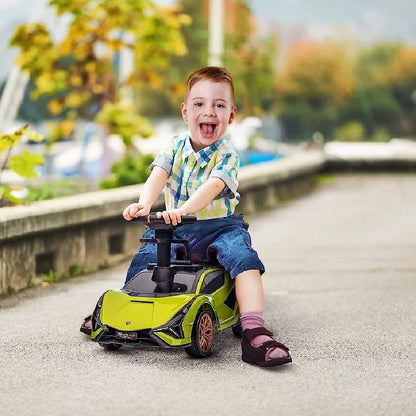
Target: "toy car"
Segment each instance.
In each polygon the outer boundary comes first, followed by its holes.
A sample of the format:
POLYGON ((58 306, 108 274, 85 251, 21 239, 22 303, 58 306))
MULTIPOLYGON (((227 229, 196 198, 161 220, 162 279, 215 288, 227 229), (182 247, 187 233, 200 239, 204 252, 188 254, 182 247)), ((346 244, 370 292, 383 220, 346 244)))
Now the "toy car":
MULTIPOLYGON (((89 337, 107 350, 115 350, 127 344, 150 346, 173 347, 184 347, 189 356, 206 357, 211 351, 215 332, 232 327, 235 335, 239 334, 239 314, 233 281, 221 266, 201 263, 194 263, 189 260, 171 260, 171 243, 187 243, 183 240, 174 240, 173 235, 174 226, 165 223, 163 218, 159 219, 154 213, 146 217, 141 217, 135 220, 143 222, 150 228, 155 230, 155 239, 141 239, 146 243, 157 243, 157 264, 149 264, 146 270, 141 271, 125 284, 121 290, 108 290, 99 299, 91 318, 92 331, 89 337)), ((181 222, 178 226, 196 221, 196 216, 183 216, 181 222)))

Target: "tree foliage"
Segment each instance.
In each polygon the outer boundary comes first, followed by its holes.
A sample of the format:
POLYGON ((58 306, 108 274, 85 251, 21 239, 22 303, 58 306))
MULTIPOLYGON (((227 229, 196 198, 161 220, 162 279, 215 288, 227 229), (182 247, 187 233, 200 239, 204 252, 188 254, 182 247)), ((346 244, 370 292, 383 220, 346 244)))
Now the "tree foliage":
MULTIPOLYGON (((11 44, 20 48, 19 65, 31 74, 33 85, 32 97, 48 97, 48 109, 57 119, 52 136, 58 138, 71 134, 76 118, 96 119, 111 132, 121 134, 128 145, 135 131, 144 136, 150 134, 149 124, 139 114, 149 117, 178 116, 185 89, 186 76, 192 71, 208 64, 208 1, 179 0, 174 8, 161 8, 146 0, 50 0, 58 16, 67 15, 71 17, 65 37, 57 40, 44 24, 35 23, 17 27, 11 44), (133 56, 134 68, 126 77, 119 78, 119 57, 128 54, 133 56), (126 104, 125 87, 132 89, 136 92, 133 103, 126 104)), ((328 140, 345 125, 347 130, 358 121, 364 126, 364 137, 378 136, 380 131, 390 134, 416 134, 416 51, 414 47, 394 43, 365 46, 327 42, 296 42, 288 46, 284 55, 277 61, 279 46, 277 35, 259 38, 248 0, 223 1, 226 8, 224 65, 232 72, 235 81, 236 101, 240 116, 273 114, 281 120, 287 138, 310 138, 315 131, 321 131, 328 140), (353 49, 359 51, 354 56, 349 53, 353 49)))
POLYGON ((5 204, 8 201, 12 203, 18 203, 22 200, 13 193, 17 190, 17 188, 3 183, 1 179, 2 174, 7 168, 23 178, 34 178, 38 176, 37 167, 43 164, 43 157, 40 155, 34 154, 28 150, 23 150, 22 152, 12 155, 12 151, 21 141, 25 137, 32 141, 39 142, 43 140, 43 137, 39 134, 33 131, 29 131, 29 126, 26 125, 9 134, 0 134, 0 158, 1 162, 0 169, 0 206, 5 204))
POLYGON ((416 77, 414 69, 416 64, 416 49, 405 45, 393 43, 391 44, 378 44, 361 49, 355 64, 355 74, 354 93, 346 107, 342 109, 345 115, 345 110, 350 113, 350 117, 361 118, 366 126, 367 134, 376 135, 384 131, 391 135, 416 134, 416 92, 416 77))
POLYGON ((142 132, 139 127, 142 121, 134 117, 134 108, 125 104, 126 98, 123 94, 123 87, 130 87, 144 83, 157 86, 161 81, 161 73, 168 65, 170 55, 184 55, 187 50, 179 28, 189 23, 189 17, 179 12, 176 7, 157 7, 149 0, 51 0, 49 4, 55 8, 57 16, 70 16, 70 21, 65 36, 57 40, 44 23, 32 23, 18 26, 13 35, 10 44, 21 49, 16 61, 22 69, 28 71, 36 86, 32 94, 33 99, 43 96, 49 96, 48 110, 53 116, 66 121, 62 134, 72 129, 77 118, 92 120, 101 112, 97 118, 109 128, 111 133, 121 133, 125 140, 130 136, 122 133, 126 131, 125 118, 129 119, 136 128, 136 132, 145 136, 149 130, 147 123, 142 132), (129 53, 134 55, 134 64, 130 72, 124 79, 120 80, 116 62, 124 55, 129 53), (132 112, 119 123, 114 117, 114 112, 107 109, 110 104, 117 107, 123 105, 123 110, 117 113, 132 112), (107 113, 111 116, 107 123, 105 119, 107 113))
POLYGON ((344 50, 336 44, 328 43, 321 43, 301 42, 293 45, 288 52, 284 59, 283 68, 280 74, 277 87, 280 96, 284 99, 289 99, 306 101, 315 106, 324 106, 329 102, 331 103, 344 101, 351 93, 353 88, 353 74, 351 65, 344 50))
POLYGON ((358 52, 353 56, 347 55, 348 47, 332 43, 305 42, 293 44, 289 47, 278 74, 276 90, 279 106, 278 115, 282 121, 286 138, 310 138, 315 131, 323 132, 327 140, 339 135, 339 132, 352 131, 351 126, 357 126, 360 122, 364 130, 359 134, 354 134, 355 140, 358 136, 364 139, 385 137, 389 135, 416 133, 416 77, 414 69, 416 65, 416 49, 398 44, 377 44, 364 47, 354 46, 358 52))
POLYGON ((325 135, 329 134, 337 116, 337 106, 343 102, 351 95, 353 88, 353 73, 351 65, 345 52, 341 47, 335 44, 326 42, 301 42, 293 45, 286 53, 277 80, 276 92, 279 100, 280 114, 287 136, 291 137, 304 138, 307 134, 311 135, 316 131, 320 131, 325 135))
POLYGON ((416 103, 416 48, 402 45, 397 51, 394 57, 391 67, 391 79, 392 85, 395 95, 404 108, 413 107, 416 103))
POLYGON ((392 133, 397 131, 401 112, 400 107, 394 95, 390 80, 391 78, 391 66, 398 49, 400 45, 394 44, 377 44, 359 48, 353 65, 354 81, 354 86, 352 94, 348 100, 340 106, 340 117, 338 124, 346 124, 346 126, 359 119, 365 128, 365 135, 367 138, 378 134, 382 131, 388 131, 392 133))

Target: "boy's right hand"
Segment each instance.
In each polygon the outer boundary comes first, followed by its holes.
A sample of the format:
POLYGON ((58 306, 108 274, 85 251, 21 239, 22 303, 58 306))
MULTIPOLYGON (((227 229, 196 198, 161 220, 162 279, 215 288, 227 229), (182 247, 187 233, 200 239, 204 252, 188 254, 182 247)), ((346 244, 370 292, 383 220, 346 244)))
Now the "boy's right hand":
POLYGON ((123 214, 124 220, 125 218, 128 222, 129 221, 138 217, 148 215, 150 212, 150 208, 146 207, 142 204, 138 203, 134 203, 129 205, 124 209, 123 214))

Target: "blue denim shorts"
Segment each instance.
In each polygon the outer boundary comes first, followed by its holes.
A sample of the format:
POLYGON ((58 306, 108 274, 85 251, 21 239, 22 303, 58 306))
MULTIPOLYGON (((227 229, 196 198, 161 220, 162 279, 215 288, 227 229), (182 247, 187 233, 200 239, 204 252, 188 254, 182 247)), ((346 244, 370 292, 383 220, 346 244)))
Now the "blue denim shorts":
MULTIPOLYGON (((195 262, 218 264, 222 265, 230 274, 233 279, 242 272, 250 270, 259 270, 262 275, 265 269, 257 253, 251 246, 251 239, 248 229, 248 225, 243 219, 243 214, 221 218, 200 220, 192 224, 188 224, 177 227, 174 232, 174 238, 188 241, 187 246, 180 244, 172 244, 171 258, 188 258, 195 262)), ((146 269, 148 263, 155 263, 157 259, 156 244, 144 243, 133 258, 127 273, 126 282, 141 270, 146 269)), ((154 238, 154 230, 147 229, 142 238, 154 238)))

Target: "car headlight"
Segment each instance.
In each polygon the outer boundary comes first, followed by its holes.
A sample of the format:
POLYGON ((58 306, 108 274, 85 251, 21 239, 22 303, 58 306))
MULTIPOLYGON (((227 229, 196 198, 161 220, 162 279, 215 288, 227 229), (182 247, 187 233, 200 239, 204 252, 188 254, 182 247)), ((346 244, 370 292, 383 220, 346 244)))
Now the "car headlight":
POLYGON ((195 299, 192 299, 189 303, 184 306, 179 312, 177 312, 173 318, 167 322, 167 324, 162 327, 155 329, 155 332, 163 332, 168 335, 176 339, 183 339, 184 337, 183 326, 183 322, 186 316, 189 311, 189 307, 191 306, 195 299))

